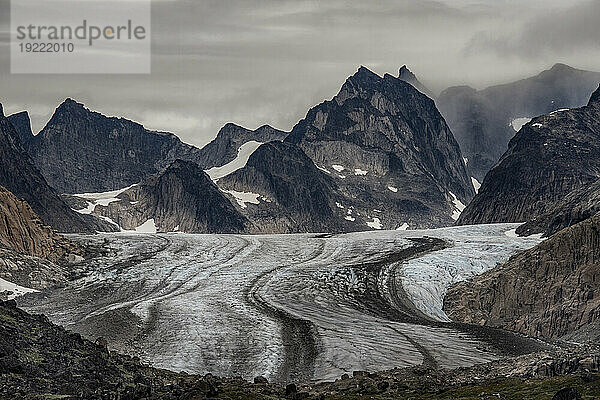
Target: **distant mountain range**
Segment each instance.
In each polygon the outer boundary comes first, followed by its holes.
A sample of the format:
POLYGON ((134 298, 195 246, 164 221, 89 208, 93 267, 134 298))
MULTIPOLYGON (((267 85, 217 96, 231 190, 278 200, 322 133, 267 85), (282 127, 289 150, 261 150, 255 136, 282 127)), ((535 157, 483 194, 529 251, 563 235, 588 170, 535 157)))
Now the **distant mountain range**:
MULTIPOLYGON (((539 136, 527 132, 541 130, 536 124, 546 124, 557 133, 577 126, 552 126, 558 116, 576 111, 559 112, 527 124, 530 117, 584 102, 600 79, 600 75, 559 64, 535 77, 478 91, 465 87, 445 90, 434 102, 433 95, 405 65, 396 77, 388 74, 380 76, 363 67, 347 79, 336 96, 312 108, 289 133, 265 125, 253 131, 231 123, 224 126, 213 141, 201 149, 184 143, 171 133, 150 131, 134 121, 102 115, 69 98, 61 104, 43 130, 34 136, 27 112, 16 113, 4 120, 20 159, 29 159, 30 166, 17 168, 41 184, 11 185, 8 178, 4 179, 7 189, 26 199, 45 222, 63 232, 83 232, 150 227, 159 231, 275 233, 317 231, 353 231, 369 229, 410 229, 449 226, 461 216, 460 223, 532 220, 551 210, 554 200, 596 178, 593 160, 585 165, 575 165, 576 159, 594 155, 583 151, 595 151, 594 137, 578 138, 580 149, 565 155, 564 164, 542 169, 543 164, 562 150, 558 136, 532 157, 521 157, 539 147, 539 136), (470 203, 484 176, 498 159, 499 163, 489 174, 474 202, 470 203), (519 186, 537 185, 539 190, 526 194, 519 186), (32 194, 35 190, 47 193, 51 201, 32 194), (75 195, 59 197, 53 189, 75 195), (508 141, 523 124, 521 131, 508 145, 508 141)), ((15 169, 15 160, 4 170, 15 169)))
POLYGON ((480 91, 467 86, 452 87, 442 92, 436 100, 438 106, 453 132, 467 161, 470 174, 481 182, 486 174, 498 161, 507 148, 510 140, 524 123, 535 117, 560 109, 584 106, 600 81, 600 73, 580 70, 561 64, 556 64, 552 68, 533 77, 506 84, 493 86, 480 91))
POLYGON ((399 71, 402 79, 388 75, 381 77, 362 67, 347 80, 334 98, 315 107, 289 133, 265 126, 252 131, 233 124, 224 126, 215 139, 202 149, 185 144, 172 134, 149 131, 137 123, 121 118, 107 117, 87 109, 81 104, 69 99, 59 106, 49 122, 38 135, 32 135, 28 116, 23 112, 10 117, 18 136, 47 181, 62 193, 89 194, 82 197, 64 197, 85 217, 93 215, 118 223, 122 229, 131 229, 152 219, 159 231, 181 230, 195 232, 214 232, 220 229, 206 221, 229 220, 221 214, 230 207, 211 207, 204 199, 215 194, 213 189, 219 187, 221 195, 238 214, 232 226, 224 225, 221 231, 270 232, 346 231, 446 226, 451 225, 475 193, 456 141, 432 100, 403 80, 418 82, 405 66, 399 71), (174 187, 157 186, 156 182, 164 177, 165 171, 181 170, 184 160, 201 168, 177 177, 186 190, 201 182, 192 197, 178 196, 174 187), (88 202, 84 199, 119 189, 121 197, 106 204, 88 202), (175 223, 184 215, 194 221, 189 224, 175 223), (208 183, 201 170, 205 170, 217 186, 208 183), (170 206, 158 200, 173 197, 170 206), (121 199, 128 196, 133 204, 121 199), (136 185, 125 193, 121 190, 136 185))
POLYGON ((525 222, 541 216, 550 211, 571 192, 589 186, 600 178, 600 88, 591 97, 587 106, 576 109, 557 111, 536 118, 524 125, 514 138, 510 141, 509 148, 494 168, 487 174, 479 192, 460 217, 459 224, 474 224, 504 222, 525 222))

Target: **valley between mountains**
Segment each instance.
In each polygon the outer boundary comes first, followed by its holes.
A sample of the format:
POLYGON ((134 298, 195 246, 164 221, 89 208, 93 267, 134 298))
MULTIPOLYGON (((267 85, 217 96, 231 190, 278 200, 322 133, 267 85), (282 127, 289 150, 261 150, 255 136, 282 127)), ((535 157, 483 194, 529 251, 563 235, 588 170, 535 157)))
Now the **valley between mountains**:
POLYGON ((5 116, 0 105, 0 301, 0 394, 0 398, 185 399, 195 398, 340 399, 373 396, 378 399, 497 398, 549 398, 561 389, 581 391, 590 399, 600 395, 600 249, 600 74, 557 64, 540 75, 478 91, 467 87, 449 88, 436 97, 405 65, 397 74, 377 74, 362 66, 342 83, 336 95, 310 108, 302 119, 285 131, 265 125, 253 130, 229 123, 202 149, 182 142, 175 134, 151 130, 126 118, 105 116, 70 98, 60 104, 42 131, 33 133, 27 111, 5 116))
MULTIPOLYGON (((278 383, 326 381, 357 370, 370 371, 420 365, 448 368, 470 366, 512 355, 528 353, 546 347, 543 343, 505 332, 451 324, 441 309, 444 293, 451 284, 489 269, 518 251, 534 246, 540 239, 521 239, 510 235, 516 225, 495 225, 397 233, 390 232, 331 235, 283 235, 261 236, 166 234, 159 235, 133 234, 102 235, 92 239, 92 244, 103 244, 108 252, 76 266, 86 270, 86 276, 60 288, 22 298, 19 303, 27 312, 47 314, 53 322, 86 336, 107 338, 111 349, 136 356, 156 367, 202 375, 210 372, 219 376, 242 376, 248 380, 261 375, 278 383)), ((77 243, 85 244, 89 237, 71 237, 77 243)))

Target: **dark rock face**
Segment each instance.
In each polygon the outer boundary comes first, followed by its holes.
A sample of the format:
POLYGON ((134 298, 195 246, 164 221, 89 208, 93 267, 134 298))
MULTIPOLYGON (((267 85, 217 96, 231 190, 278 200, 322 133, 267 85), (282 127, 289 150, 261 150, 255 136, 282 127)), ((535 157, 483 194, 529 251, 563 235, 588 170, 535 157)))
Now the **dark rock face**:
POLYGON ((165 168, 177 158, 193 157, 199 149, 183 143, 173 134, 149 131, 139 124, 120 118, 110 118, 89 110, 69 98, 64 103, 59 106, 45 128, 27 144, 27 148, 36 165, 50 184, 62 193, 104 192, 123 188, 135 184, 165 168))
POLYGON ((9 121, 13 126, 20 140, 25 146, 34 136, 32 131, 30 118, 28 112, 24 111, 19 113, 13 114, 7 117, 9 121))
POLYGON ((516 233, 520 235, 527 235, 543 233, 544 237, 548 237, 567 227, 574 225, 591 217, 600 212, 600 179, 593 183, 573 191, 561 200, 547 212, 535 218, 518 228, 516 233))
POLYGON ((231 123, 224 126, 219 132, 216 138, 200 150, 199 154, 196 161, 203 169, 207 169, 224 165, 234 160, 238 153, 238 149, 244 144, 250 141, 256 141, 262 143, 285 139, 288 133, 278 130, 267 125, 261 127, 253 131, 231 123))
POLYGON ((177 160, 159 175, 148 179, 119 195, 120 201, 111 203, 107 206, 97 206, 95 213, 110 218, 126 230, 133 230, 152 218, 159 233, 177 231, 191 233, 239 233, 244 231, 248 222, 235 208, 197 164, 181 160, 177 160))
POLYGON ((510 142, 508 151, 503 155, 499 162, 487 175, 478 194, 460 217, 459 224, 471 224, 505 222, 521 222, 531 220, 548 212, 571 192, 593 183, 600 177, 600 103, 597 91, 587 106, 577 109, 556 112, 536 118, 524 126, 510 142))
POLYGON ((590 94, 597 88, 600 81, 600 73, 578 70, 562 64, 557 64, 552 68, 534 77, 503 85, 495 86, 479 91, 468 87, 453 87, 442 92, 437 100, 437 105, 451 128, 461 148, 463 154, 468 160, 468 168, 471 175, 481 181, 506 150, 510 139, 516 134, 511 122, 518 118, 531 118, 564 108, 579 107, 586 104, 590 94))
POLYGON ((49 186, 24 149, 13 126, 4 115, 0 105, 0 184, 16 196, 26 200, 34 211, 42 220, 46 224, 61 232, 70 233, 92 233, 98 230, 103 231, 111 229, 101 221, 96 221, 95 218, 82 216, 73 211, 62 201, 54 190, 49 186))
POLYGON ((245 167, 219 180, 218 185, 225 190, 231 190, 244 193, 256 193, 259 204, 247 204, 241 210, 253 223, 257 232, 266 233, 328 232, 335 232, 361 229, 358 225, 344 219, 344 213, 337 212, 336 202, 341 201, 335 181, 326 174, 320 171, 299 147, 291 143, 279 142, 273 142, 261 145, 250 157, 245 167))
POLYGON ((453 223, 452 217, 456 210, 452 202, 453 194, 466 205, 475 193, 457 144, 450 130, 436 108, 433 101, 402 80, 387 74, 382 78, 362 66, 358 72, 347 80, 337 96, 311 109, 305 118, 296 125, 285 141, 297 144, 314 162, 318 167, 327 171, 335 180, 345 198, 344 207, 353 207, 358 214, 381 220, 384 228, 394 229, 406 223, 413 227, 436 227, 453 223))
POLYGON ((572 340, 586 340, 597 341, 600 337, 600 262, 600 214, 558 233, 534 248, 513 257, 505 264, 477 277, 472 281, 457 284, 449 290, 444 303, 444 310, 452 320, 508 329, 532 336, 558 338, 568 334, 572 340))
MULTIPOLYGON (((67 99, 55 112, 52 118, 41 132, 26 141, 26 147, 36 164, 50 184, 62 193, 96 193, 121 189, 140 182, 147 178, 161 172, 177 159, 193 161, 205 169, 226 164, 234 159, 240 146, 249 141, 267 142, 273 140, 283 140, 287 134, 266 125, 253 131, 231 124, 226 125, 219 133, 216 139, 202 149, 183 143, 174 135, 170 133, 149 131, 139 124, 122 118, 108 117, 87 109, 80 103, 67 99)), ((25 126, 22 115, 17 119, 20 126, 25 126)))

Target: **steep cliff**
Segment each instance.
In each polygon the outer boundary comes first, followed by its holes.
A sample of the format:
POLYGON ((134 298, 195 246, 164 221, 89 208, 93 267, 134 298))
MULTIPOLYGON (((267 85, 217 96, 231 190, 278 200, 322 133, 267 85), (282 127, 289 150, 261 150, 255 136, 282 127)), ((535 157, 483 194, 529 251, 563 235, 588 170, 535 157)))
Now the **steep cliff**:
POLYGON ((98 230, 102 231, 112 229, 107 224, 92 217, 79 215, 68 207, 60 198, 56 192, 47 183, 40 172, 33 164, 32 160, 24 149, 17 133, 12 125, 4 115, 0 104, 0 184, 19 198, 25 199, 34 211, 42 220, 46 224, 61 232, 72 233, 92 233, 98 230))
POLYGON ((336 232, 368 229, 366 225, 355 222, 360 216, 352 213, 341 204, 343 198, 339 193, 335 180, 317 168, 314 164, 299 147, 291 143, 273 142, 260 146, 250 157, 245 167, 219 180, 218 184, 222 189, 231 193, 239 200, 240 210, 253 222, 255 233, 336 232))
POLYGON ((27 149, 35 163, 49 183, 61 193, 75 193, 102 192, 119 189, 135 184, 165 168, 177 158, 187 156, 192 157, 199 149, 183 143, 174 135, 169 133, 148 131, 140 124, 121 118, 109 117, 89 110, 79 103, 67 98, 56 110, 49 122, 40 133, 27 143, 27 149))
POLYGON ((30 118, 28 112, 24 111, 8 116, 7 118, 14 128, 21 142, 26 148, 26 143, 28 143, 34 136, 32 131, 30 118))
POLYGON ((600 211, 600 179, 592 183, 570 193, 561 200, 547 212, 535 218, 518 228, 516 233, 520 235, 527 235, 543 233, 543 237, 548 237, 567 227, 571 226, 587 219, 593 216, 600 211))

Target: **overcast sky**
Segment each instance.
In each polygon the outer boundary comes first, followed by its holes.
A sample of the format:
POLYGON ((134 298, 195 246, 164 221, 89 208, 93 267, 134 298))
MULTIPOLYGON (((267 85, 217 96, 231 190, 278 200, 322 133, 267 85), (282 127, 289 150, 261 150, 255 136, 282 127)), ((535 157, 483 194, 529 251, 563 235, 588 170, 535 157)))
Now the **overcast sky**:
POLYGON ((121 116, 141 122, 148 128, 175 132, 186 142, 201 146, 211 140, 225 123, 233 122, 253 129, 266 123, 288 131, 313 106, 334 96, 345 79, 362 64, 381 74, 388 72, 395 74, 404 63, 436 93, 451 85, 466 84, 479 88, 536 74, 558 62, 600 72, 600 0, 394 0, 154 0, 152 18, 153 59, 151 75, 49 75, 10 75, 8 52, 9 10, 8 0, 0 0, 0 99, 7 114, 25 109, 31 112, 35 130, 39 130, 64 98, 71 97, 104 114, 121 116))

